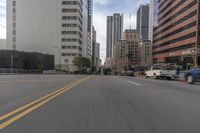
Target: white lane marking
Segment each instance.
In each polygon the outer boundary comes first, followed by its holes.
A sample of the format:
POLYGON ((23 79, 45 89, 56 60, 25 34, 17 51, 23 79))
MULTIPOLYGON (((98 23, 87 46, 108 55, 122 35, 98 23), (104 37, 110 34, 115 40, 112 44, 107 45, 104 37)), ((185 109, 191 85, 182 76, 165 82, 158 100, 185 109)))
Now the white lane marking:
POLYGON ((141 84, 130 81, 127 80, 127 82, 133 84, 137 86, 141 86, 141 84))

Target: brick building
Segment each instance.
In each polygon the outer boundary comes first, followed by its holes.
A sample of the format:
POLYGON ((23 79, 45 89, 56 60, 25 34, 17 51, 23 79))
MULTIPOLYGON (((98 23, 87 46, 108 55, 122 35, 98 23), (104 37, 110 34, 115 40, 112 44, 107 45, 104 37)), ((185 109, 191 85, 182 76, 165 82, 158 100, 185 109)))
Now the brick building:
POLYGON ((153 15, 154 19, 153 30, 153 59, 154 63, 164 62, 169 63, 176 63, 181 65, 189 63, 193 63, 195 65, 200 64, 200 33, 199 35, 200 27, 200 21, 199 23, 200 17, 200 12, 199 14, 200 5, 199 0, 154 0, 154 8, 153 15))
POLYGON ((139 46, 139 40, 140 42, 139 36, 139 32, 136 30, 125 30, 125 31, 121 40, 117 41, 114 48, 114 70, 115 70, 120 73, 121 72, 125 69, 132 68, 137 65, 140 65, 140 61, 139 46))
POLYGON ((152 45, 150 40, 142 40, 139 44, 140 59, 140 65, 143 66, 151 66, 152 64, 152 45))

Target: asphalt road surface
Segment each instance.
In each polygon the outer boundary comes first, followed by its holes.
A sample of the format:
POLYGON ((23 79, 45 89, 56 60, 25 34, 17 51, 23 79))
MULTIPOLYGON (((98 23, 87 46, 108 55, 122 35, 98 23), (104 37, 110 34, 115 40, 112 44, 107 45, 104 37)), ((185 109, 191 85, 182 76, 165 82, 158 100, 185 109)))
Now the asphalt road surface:
POLYGON ((0 76, 0 133, 200 133, 200 84, 190 85, 184 82, 170 81, 137 78, 125 77, 103 76, 89 76, 52 75, 20 75, 18 76, 0 76))

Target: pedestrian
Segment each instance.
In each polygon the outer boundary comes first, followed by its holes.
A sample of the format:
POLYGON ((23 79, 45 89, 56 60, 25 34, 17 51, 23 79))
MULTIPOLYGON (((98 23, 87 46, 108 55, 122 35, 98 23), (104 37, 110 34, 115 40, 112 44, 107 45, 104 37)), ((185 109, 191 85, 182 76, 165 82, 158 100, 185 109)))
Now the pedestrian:
POLYGON ((178 66, 176 70, 176 74, 179 75, 180 73, 180 67, 178 66))

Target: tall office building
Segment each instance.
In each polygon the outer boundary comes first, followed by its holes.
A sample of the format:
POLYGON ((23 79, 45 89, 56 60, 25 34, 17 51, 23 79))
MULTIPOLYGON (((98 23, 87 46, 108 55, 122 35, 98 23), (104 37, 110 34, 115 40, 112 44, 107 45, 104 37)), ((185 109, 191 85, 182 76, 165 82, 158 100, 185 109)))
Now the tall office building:
POLYGON ((96 45, 96 51, 95 49, 96 53, 95 51, 96 55, 97 60, 101 61, 100 60, 100 43, 97 42, 96 45))
POLYGON ((95 68, 96 66, 96 31, 93 25, 92 28, 92 67, 95 68))
POLYGON ((150 0, 149 11, 149 35, 148 33, 149 36, 148 38, 152 43, 153 39, 153 27, 154 19, 153 21, 154 15, 153 16, 154 12, 154 0, 150 0))
POLYGON ((87 6, 88 10, 88 15, 87 19, 88 17, 87 23, 87 27, 88 37, 87 46, 85 48, 85 53, 86 54, 82 55, 90 59, 92 58, 92 31, 93 17, 93 0, 87 0, 88 4, 87 6))
POLYGON ((169 63, 176 63, 184 65, 188 63, 191 63, 196 65, 199 64, 200 66, 200 38, 199 33, 200 29, 199 25, 200 21, 200 15, 199 11, 200 9, 200 5, 199 0, 180 0, 182 1, 176 0, 178 1, 172 0, 154 0, 154 20, 153 47, 153 55, 154 63, 164 62, 169 63))
POLYGON ((95 29, 93 25, 92 28, 92 71, 96 71, 99 70, 100 62, 100 44, 96 42, 96 36, 97 34, 95 29))
POLYGON ((87 0, 88 2, 88 32, 90 32, 91 34, 92 30, 93 16, 93 0, 87 0))
POLYGON ((113 17, 112 16, 108 16, 107 19, 107 36, 106 40, 107 38, 106 43, 106 56, 107 58, 111 58, 112 56, 112 27, 113 17))
POLYGON ((96 51, 95 49, 96 53, 95 51, 96 55, 96 70, 99 71, 101 65, 100 52, 100 43, 97 42, 96 45, 96 51))
POLYGON ((147 5, 140 5, 140 6, 137 12, 137 29, 140 35, 140 39, 147 40, 149 40, 149 4, 145 4, 147 5))
POLYGON ((107 19, 107 58, 109 58, 113 57, 114 52, 113 54, 113 52, 114 46, 118 40, 120 40, 122 35, 123 29, 123 14, 113 14, 113 16, 108 16, 107 19))
POLYGON ((143 40, 139 43, 139 47, 140 59, 140 65, 143 66, 151 66, 152 64, 152 42, 149 40, 143 40))
POLYGON ((14 49, 22 51, 31 52, 38 52, 50 54, 54 54, 56 62, 55 62, 57 67, 61 65, 61 69, 69 71, 76 71, 77 69, 72 62, 74 58, 78 56, 91 57, 91 35, 90 28, 92 21, 92 0, 7 0, 7 43, 10 49, 14 49))

